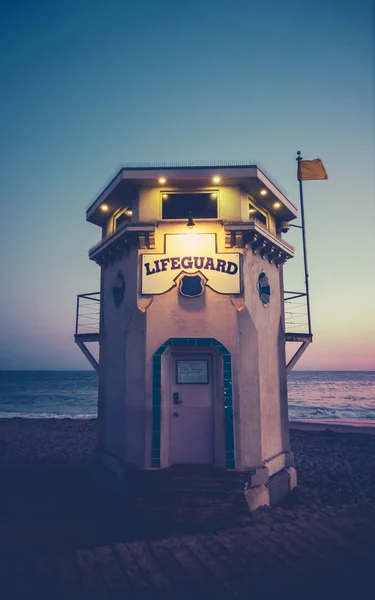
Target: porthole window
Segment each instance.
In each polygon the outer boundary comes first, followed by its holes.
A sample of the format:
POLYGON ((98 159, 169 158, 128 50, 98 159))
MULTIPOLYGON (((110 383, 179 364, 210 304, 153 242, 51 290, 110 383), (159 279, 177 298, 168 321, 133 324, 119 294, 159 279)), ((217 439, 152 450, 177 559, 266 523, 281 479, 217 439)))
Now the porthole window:
POLYGON ((271 291, 269 282, 268 277, 267 277, 265 272, 262 271, 259 275, 257 283, 257 288, 259 296, 260 299, 263 304, 265 308, 268 304, 270 300, 271 291))

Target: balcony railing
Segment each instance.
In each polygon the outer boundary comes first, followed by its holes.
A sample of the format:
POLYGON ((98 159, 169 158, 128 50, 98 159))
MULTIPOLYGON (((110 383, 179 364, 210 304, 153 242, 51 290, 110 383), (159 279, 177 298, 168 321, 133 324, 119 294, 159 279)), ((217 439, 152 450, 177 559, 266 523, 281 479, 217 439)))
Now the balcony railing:
MULTIPOLYGON (((81 294, 77 296, 77 303, 76 320, 75 335, 99 335, 100 313, 100 292, 81 294)), ((305 293, 298 292, 284 291, 284 298, 285 322, 285 330, 286 334, 308 334, 307 303, 307 298, 305 293)))
POLYGON ((284 294, 285 327, 286 333, 298 333, 305 334, 309 333, 308 327, 307 306, 307 294, 300 292, 295 292, 285 291, 284 294))
POLYGON ((77 296, 76 320, 75 335, 78 336, 99 335, 100 313, 100 292, 96 292, 92 293, 81 294, 77 296))

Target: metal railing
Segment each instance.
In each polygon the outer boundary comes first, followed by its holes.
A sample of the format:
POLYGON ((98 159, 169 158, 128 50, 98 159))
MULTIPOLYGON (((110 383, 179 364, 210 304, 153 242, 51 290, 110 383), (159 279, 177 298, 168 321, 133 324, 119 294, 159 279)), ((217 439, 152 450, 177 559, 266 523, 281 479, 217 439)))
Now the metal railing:
POLYGON ((100 315, 100 292, 93 293, 89 293, 77 295, 76 316, 75 335, 88 334, 95 334, 99 333, 100 315))
POLYGON ((303 333, 307 334, 312 332, 309 331, 308 317, 307 294, 302 292, 298 292, 284 291, 284 303, 285 325, 285 333, 303 333))
MULTIPOLYGON (((81 294, 77 296, 76 323, 75 330, 75 334, 92 334, 99 333, 100 313, 100 292, 81 294)), ((307 309, 307 297, 305 293, 299 292, 284 291, 284 298, 285 329, 286 333, 311 333, 308 328, 307 309)))

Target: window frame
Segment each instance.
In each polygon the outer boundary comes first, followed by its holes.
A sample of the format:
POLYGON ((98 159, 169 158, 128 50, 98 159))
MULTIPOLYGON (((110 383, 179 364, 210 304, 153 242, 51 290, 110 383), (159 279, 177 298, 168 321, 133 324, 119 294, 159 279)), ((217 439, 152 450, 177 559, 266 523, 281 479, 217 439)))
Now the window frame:
MULTIPOLYGON (((118 218, 125 214, 127 210, 132 210, 132 206, 128 205, 127 207, 123 208, 120 209, 113 214, 112 219, 112 231, 115 232, 118 230, 117 227, 117 222, 118 218)), ((128 222, 132 221, 132 216, 133 215, 129 216, 128 222)), ((123 224, 119 226, 125 225, 123 224)))
POLYGON ((216 201, 217 213, 217 217, 196 217, 192 215, 194 221, 215 221, 220 220, 220 194, 219 189, 213 189, 193 189, 188 191, 184 190, 179 190, 175 189, 171 190, 161 190, 159 194, 160 199, 159 202, 159 210, 160 220, 163 222, 184 222, 189 217, 169 218, 163 218, 163 194, 173 195, 176 194, 212 194, 216 193, 217 195, 216 201))
POLYGON ((265 224, 261 222, 258 218, 257 221, 263 226, 269 231, 270 231, 270 215, 262 208, 250 197, 252 196, 248 196, 249 209, 249 221, 252 221, 251 216, 250 209, 250 205, 252 205, 256 210, 257 211, 264 216, 266 220, 265 224))

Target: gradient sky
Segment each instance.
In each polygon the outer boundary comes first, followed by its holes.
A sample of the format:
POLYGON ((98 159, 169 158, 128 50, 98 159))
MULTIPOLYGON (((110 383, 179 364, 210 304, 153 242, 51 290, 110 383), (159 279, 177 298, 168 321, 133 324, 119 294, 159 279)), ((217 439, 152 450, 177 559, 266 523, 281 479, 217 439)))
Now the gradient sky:
MULTIPOLYGON (((1 148, 2 222, 0 280, 0 369, 86 369, 90 366, 73 342, 76 294, 99 290, 99 267, 88 260, 87 249, 99 240, 100 229, 85 222, 85 209, 125 162, 244 160, 259 162, 296 205, 299 199, 295 157, 300 148, 305 159, 321 158, 328 172, 329 181, 305 182, 304 188, 314 341, 298 364, 298 369, 375 370, 375 308, 374 61, 373 0, 314 0, 212 1, 147 0, 131 3, 125 0, 87 1, 17 0, 3 4, 0 21, 1 57, 1 148)), ((285 268, 286 288, 303 289, 301 251, 285 268)), ((296 229, 285 237, 300 250, 296 229)))

